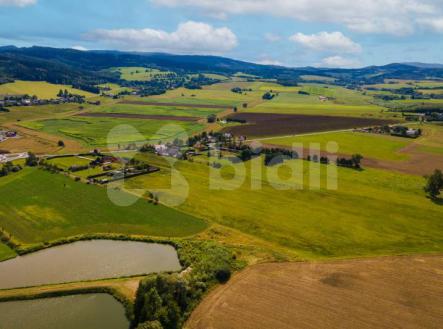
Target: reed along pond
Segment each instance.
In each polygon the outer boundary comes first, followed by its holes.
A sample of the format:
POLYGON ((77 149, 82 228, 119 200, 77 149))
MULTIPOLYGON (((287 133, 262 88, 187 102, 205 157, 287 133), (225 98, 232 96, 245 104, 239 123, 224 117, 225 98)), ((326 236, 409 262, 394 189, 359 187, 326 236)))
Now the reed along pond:
POLYGON ((116 300, 112 296, 105 294, 91 294, 89 295, 80 295, 24 301, 4 302, 0 304, 0 328, 5 329, 83 329, 96 329, 100 328, 113 329, 129 329, 129 322, 125 315, 124 307, 116 300))
POLYGON ((160 244, 126 241, 102 240, 94 240, 90 241, 81 241, 50 248, 2 262, 0 262, 0 289, 6 289, 60 283, 102 279, 145 274, 168 271, 177 271, 181 268, 176 250, 172 246, 160 244))

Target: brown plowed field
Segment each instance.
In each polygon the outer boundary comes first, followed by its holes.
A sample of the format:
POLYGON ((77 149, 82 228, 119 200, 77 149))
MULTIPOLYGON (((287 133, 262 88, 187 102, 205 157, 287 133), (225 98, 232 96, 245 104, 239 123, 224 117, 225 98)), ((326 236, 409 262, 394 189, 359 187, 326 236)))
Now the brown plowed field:
POLYGON ((287 329, 300 328, 304 329, 343 328, 355 329, 364 328, 390 329, 395 328, 409 329, 416 328, 442 328, 443 318, 443 255, 436 256, 422 256, 394 257, 314 263, 296 263, 264 264, 253 266, 234 276, 228 284, 216 288, 196 309, 189 319, 186 328, 191 329, 287 329))
POLYGON ((134 101, 125 100, 118 103, 121 103, 119 104, 140 105, 162 106, 177 107, 182 107, 212 109, 226 109, 233 108, 233 106, 216 105, 212 104, 193 104, 185 103, 163 102, 154 102, 134 101))
POLYGON ((391 120, 386 120, 367 118, 339 117, 326 116, 306 115, 274 114, 266 113, 238 113, 230 116, 229 118, 236 120, 246 121, 246 124, 226 128, 224 131, 229 132, 237 136, 258 137, 301 134, 315 132, 342 130, 369 126, 390 124, 396 122, 391 120))
POLYGON ((179 116, 161 115, 149 115, 139 114, 117 113, 82 113, 75 116, 86 117, 117 118, 135 119, 150 120, 157 120, 178 121, 195 122, 201 119, 200 118, 194 117, 179 116))

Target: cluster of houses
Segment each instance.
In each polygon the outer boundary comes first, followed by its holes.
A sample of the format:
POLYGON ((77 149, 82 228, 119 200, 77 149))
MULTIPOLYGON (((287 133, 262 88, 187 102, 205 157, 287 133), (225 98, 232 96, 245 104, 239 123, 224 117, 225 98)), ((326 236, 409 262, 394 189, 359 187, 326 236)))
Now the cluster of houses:
POLYGON ((18 138, 19 136, 16 131, 4 130, 0 130, 0 142, 3 142, 11 138, 18 138))
POLYGON ((413 121, 428 122, 439 121, 443 121, 443 112, 431 112, 429 113, 404 113, 403 116, 407 121, 413 121))
POLYGON ((420 137, 422 133, 421 129, 415 129, 404 126, 398 125, 387 125, 385 126, 379 126, 363 128, 355 129, 356 132, 370 133, 379 134, 388 134, 394 136, 410 138, 416 138, 420 137))
POLYGON ((28 158, 29 154, 26 152, 24 153, 13 153, 15 154, 10 153, 0 154, 0 163, 5 163, 28 158))
POLYGON ((76 103, 82 104, 86 101, 84 96, 70 94, 68 95, 59 97, 52 99, 40 99, 36 96, 22 95, 0 95, 0 107, 23 106, 35 106, 53 104, 76 103))

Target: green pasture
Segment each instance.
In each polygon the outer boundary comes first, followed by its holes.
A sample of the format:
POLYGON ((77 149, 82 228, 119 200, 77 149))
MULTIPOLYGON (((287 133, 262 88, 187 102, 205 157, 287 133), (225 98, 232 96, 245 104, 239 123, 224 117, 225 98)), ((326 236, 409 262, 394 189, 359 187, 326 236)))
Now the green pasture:
POLYGON ((169 91, 163 95, 153 96, 145 99, 149 102, 155 101, 162 102, 184 103, 189 104, 202 104, 221 105, 229 107, 241 105, 242 103, 260 100, 264 92, 255 91, 244 94, 233 93, 230 89, 238 84, 228 83, 222 83, 215 85, 202 88, 204 89, 190 90, 184 88, 180 88, 169 91))
POLYGON ((337 132, 335 133, 324 133, 313 135, 287 137, 263 140, 263 143, 279 145, 287 147, 291 147, 295 144, 300 144, 305 148, 326 151, 328 143, 337 143, 338 147, 337 153, 350 155, 355 154, 360 154, 367 158, 371 158, 385 160, 405 160, 409 157, 405 154, 398 153, 401 149, 412 143, 413 140, 404 138, 363 133, 349 132, 337 132))
POLYGON ((321 76, 315 75, 303 75, 299 77, 305 81, 320 81, 329 82, 333 82, 337 79, 330 77, 321 76))
POLYGON ((174 106, 160 106, 144 105, 122 104, 113 104, 115 105, 105 106, 95 110, 93 112, 113 113, 141 114, 146 115, 155 115, 176 116, 197 117, 202 118, 206 118, 208 115, 221 112, 224 109, 210 109, 174 106))
POLYGON ((354 106, 350 105, 333 104, 323 103, 309 103, 309 101, 305 103, 302 102, 298 103, 291 102, 285 103, 281 103, 270 101, 248 109, 249 112, 266 113, 294 114, 315 115, 342 116, 363 117, 386 118, 396 118, 400 119, 401 115, 397 113, 389 112, 385 108, 374 105, 358 105, 354 106))
POLYGON ((18 107, 12 107, 8 108, 10 112, 0 112, 0 124, 11 122, 17 122, 29 120, 34 120, 48 118, 52 118, 65 115, 70 112, 76 112, 80 111, 80 104, 60 104, 58 105, 30 106, 18 107))
POLYGON ((52 84, 47 82, 41 81, 25 81, 17 80, 17 81, 0 85, 0 95, 20 95, 27 94, 31 96, 35 95, 41 99, 47 99, 56 98, 59 91, 67 89, 69 93, 80 95, 87 97, 95 97, 98 95, 81 90, 72 88, 71 86, 58 84, 52 84))
POLYGON ((73 138, 81 141, 90 146, 101 146, 142 142, 151 143, 173 139, 184 131, 190 134, 198 131, 204 127, 202 125, 194 122, 131 119, 70 117, 65 119, 53 119, 40 121, 24 122, 21 125, 28 128, 45 132, 63 137, 73 138))
MULTIPOLYGON (((7 180, 0 179, 0 192, 2 199, 0 206, 0 225, 15 238, 26 244, 37 243, 82 234, 106 233, 139 234, 162 237, 180 237, 194 234, 205 229, 206 225, 203 221, 194 217, 160 205, 153 205, 141 199, 131 206, 119 206, 112 202, 108 195, 109 191, 105 188, 85 184, 78 182, 59 174, 52 174, 39 169, 26 169, 7 180)), ((127 198, 128 194, 114 189, 113 193, 119 201, 127 198)))
MULTIPOLYGON (((209 220, 298 253, 302 258, 313 259, 333 257, 348 257, 435 252, 443 252, 443 238, 441 234, 443 227, 443 207, 432 202, 425 197, 423 190, 424 178, 379 170, 367 169, 360 171, 311 163, 299 160, 291 160, 284 163, 300 169, 292 179, 290 167, 264 168, 261 159, 256 159, 254 163, 260 170, 250 170, 253 162, 247 162, 245 175, 240 174, 239 188, 232 181, 227 184, 232 190, 221 190, 210 187, 209 175, 212 170, 212 182, 220 182, 219 176, 229 178, 232 170, 212 169, 205 163, 181 161, 174 165, 189 185, 189 197, 178 209, 209 220), (337 169, 338 189, 326 190, 327 169, 332 176, 337 169), (309 183, 316 182, 315 176, 320 178, 320 189, 309 183), (275 178, 275 174, 287 181, 281 181, 275 178)), ((134 178, 126 182, 126 189, 157 190, 161 201, 176 193, 170 190, 170 166, 161 158, 151 155, 139 155, 151 164, 161 167, 162 171, 153 175, 134 178)))
POLYGON ((118 67, 120 68, 115 68, 110 71, 119 72, 121 79, 129 81, 149 81, 158 76, 162 77, 172 72, 162 71, 156 69, 141 67, 118 67))
POLYGON ((0 242, 0 262, 14 257, 16 256, 15 252, 9 248, 9 247, 4 244, 0 242))
POLYGON ((88 158, 86 157, 79 157, 75 156, 77 157, 64 157, 51 159, 47 161, 49 164, 53 164, 60 168, 64 170, 68 170, 70 167, 75 166, 84 166, 89 165, 89 163, 95 158, 92 156, 88 158))
POLYGON ((111 89, 109 91, 105 91, 105 93, 112 93, 116 94, 120 92, 132 91, 132 89, 127 87, 123 87, 117 84, 111 83, 105 83, 107 84, 102 84, 97 87, 103 88, 107 88, 111 89))

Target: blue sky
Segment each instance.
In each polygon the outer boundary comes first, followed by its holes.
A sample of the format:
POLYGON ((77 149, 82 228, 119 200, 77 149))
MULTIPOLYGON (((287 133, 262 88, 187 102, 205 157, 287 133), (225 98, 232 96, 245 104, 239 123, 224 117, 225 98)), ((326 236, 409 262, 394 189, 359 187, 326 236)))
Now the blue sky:
POLYGON ((113 49, 133 51, 156 51, 186 54, 215 54, 260 63, 294 66, 356 67, 391 63, 416 61, 432 63, 443 63, 443 0, 129 0, 125 1, 113 0, 0 0, 0 44, 23 46, 38 45, 84 49, 113 49))

